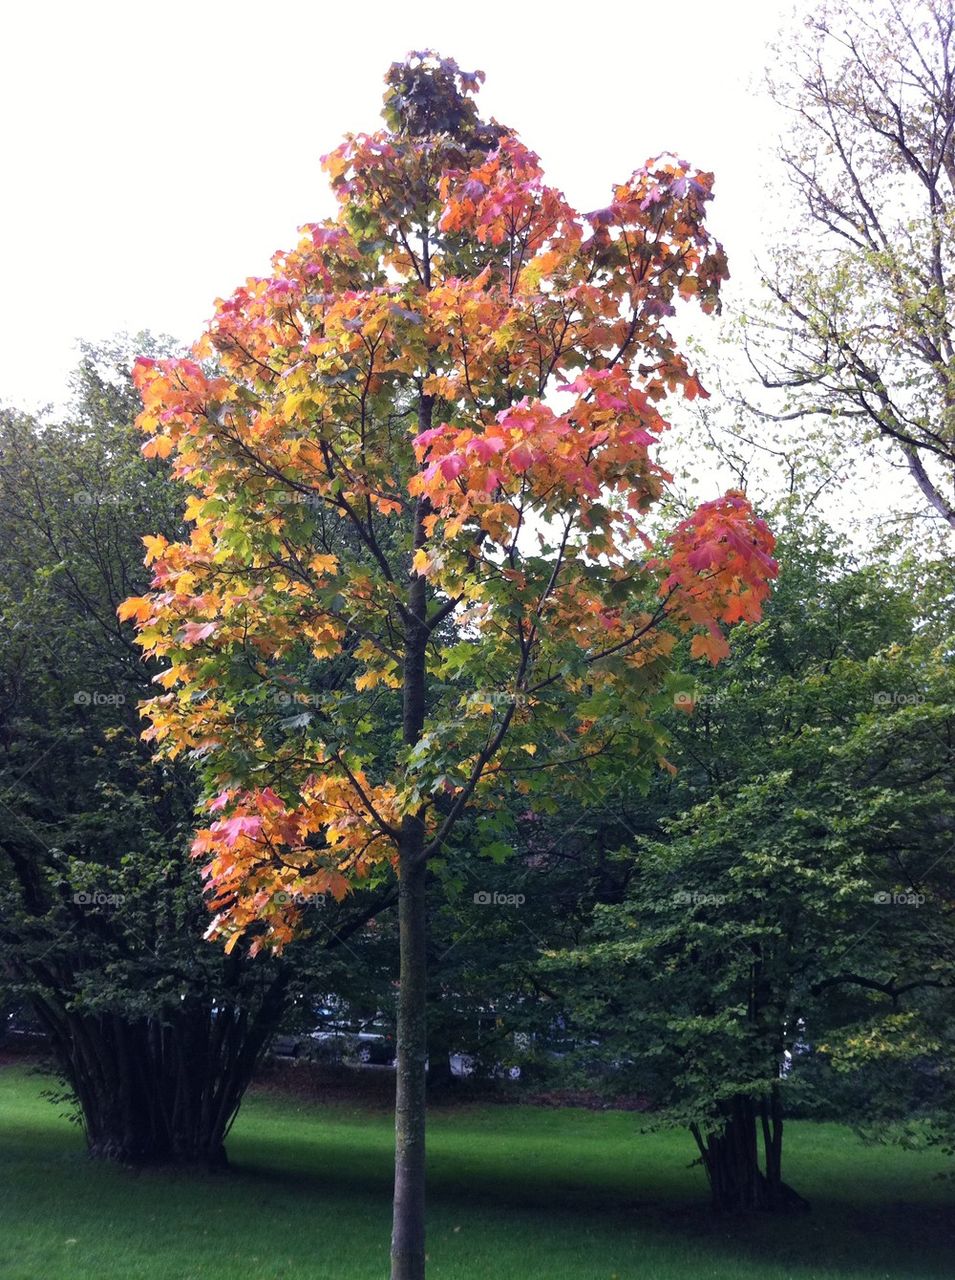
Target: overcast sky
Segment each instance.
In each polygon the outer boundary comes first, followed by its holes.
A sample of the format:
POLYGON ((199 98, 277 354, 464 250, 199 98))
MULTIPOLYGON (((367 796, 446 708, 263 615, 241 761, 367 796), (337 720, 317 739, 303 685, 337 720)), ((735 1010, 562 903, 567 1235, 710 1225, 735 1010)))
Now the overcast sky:
POLYGON ((681 0, 679 6, 630 0, 565 8, 521 0, 407 5, 286 0, 266 3, 164 0, 154 5, 34 2, 9 8, 5 14, 0 99, 5 193, 0 210, 0 259, 4 292, 0 315, 0 401, 31 407, 60 397, 77 340, 148 328, 191 341, 211 314, 213 300, 266 268, 272 251, 294 244, 296 226, 332 211, 318 159, 347 132, 377 127, 384 70, 412 48, 431 47, 487 74, 482 108, 516 129, 542 157, 549 179, 583 210, 605 205, 610 187, 650 156, 669 149, 718 175, 711 223, 727 245, 735 277, 747 280, 753 256, 765 242, 766 189, 775 127, 772 113, 757 92, 766 58, 765 46, 790 10, 781 0, 681 0))

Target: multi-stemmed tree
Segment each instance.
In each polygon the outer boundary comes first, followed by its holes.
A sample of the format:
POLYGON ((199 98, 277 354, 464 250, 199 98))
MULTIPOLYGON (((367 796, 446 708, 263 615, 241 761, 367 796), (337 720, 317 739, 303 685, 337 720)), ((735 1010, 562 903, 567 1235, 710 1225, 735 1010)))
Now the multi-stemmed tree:
POLYGON ((335 219, 304 227, 296 249, 276 255, 271 276, 250 280, 223 303, 191 359, 138 363, 148 454, 175 455, 175 474, 193 490, 185 514, 195 527, 187 541, 146 538, 152 590, 123 604, 148 652, 169 664, 147 709, 150 736, 165 755, 191 754, 201 766, 210 818, 194 845, 205 862, 215 916, 209 933, 255 950, 283 947, 300 927, 310 899, 398 873, 400 949, 393 1280, 424 1275, 426 871, 446 857, 457 823, 468 810, 585 775, 580 762, 662 761, 663 735, 657 723, 674 643, 691 630, 693 654, 717 660, 727 651, 721 624, 757 617, 774 571, 771 534, 737 492, 702 506, 656 548, 643 526, 669 479, 649 454, 664 425, 659 406, 668 392, 702 393, 666 324, 679 297, 714 309, 726 259, 703 225, 713 177, 663 156, 615 188, 608 207, 582 216, 544 181, 538 160, 507 127, 481 122, 473 98, 481 78, 431 54, 415 54, 388 72, 384 131, 350 137, 324 161, 341 207, 335 219))
POLYGON ((616 857, 621 898, 597 905, 591 930, 542 960, 542 980, 574 1019, 581 1041, 598 1041, 615 1089, 650 1093, 658 1122, 686 1125, 695 1136, 716 1209, 732 1212, 801 1209, 806 1203, 784 1180, 784 1115, 802 1101, 844 1121, 856 1119, 839 1078, 855 1080, 867 1128, 881 1136, 910 1115, 918 1093, 943 1142, 951 1127, 949 1047, 952 1037, 952 831, 955 808, 955 685, 949 660, 951 624, 933 617, 935 602, 948 594, 949 572, 943 564, 887 571, 883 560, 859 564, 823 525, 792 517, 780 547, 781 582, 760 624, 740 628, 729 660, 676 698, 673 758, 682 766, 659 809, 664 815, 655 837, 632 832, 616 857))
POLYGON ((292 953, 261 966, 237 952, 224 956, 201 944, 202 886, 188 853, 196 787, 186 767, 153 768, 140 737, 136 703, 149 692, 154 667, 145 662, 114 612, 125 595, 148 584, 138 535, 147 521, 173 535, 180 529, 181 498, 162 463, 142 459, 134 423, 138 398, 128 378, 128 351, 122 342, 84 350, 66 420, 55 423, 10 411, 0 413, 0 945, 0 999, 30 1000, 49 1039, 52 1056, 78 1107, 91 1156, 129 1164, 221 1164, 224 1138, 299 972, 292 953))

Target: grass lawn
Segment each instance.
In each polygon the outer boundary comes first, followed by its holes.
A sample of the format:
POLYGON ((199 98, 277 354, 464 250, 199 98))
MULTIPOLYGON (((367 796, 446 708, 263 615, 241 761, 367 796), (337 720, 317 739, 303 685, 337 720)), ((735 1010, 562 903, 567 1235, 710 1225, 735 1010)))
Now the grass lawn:
MULTIPOLYGON (((951 1209, 952 1185, 932 1177, 946 1162, 933 1154, 864 1147, 849 1131, 834 1125, 794 1123, 789 1127, 789 1180, 815 1203, 812 1214, 742 1223, 716 1219, 706 1210, 704 1178, 691 1164, 692 1144, 682 1133, 643 1135, 635 1113, 476 1106, 434 1111, 430 1139, 430 1276, 437 1280, 839 1280, 876 1277, 934 1280, 955 1275, 955 1226, 951 1209)), ((87 1161, 79 1128, 67 1124, 40 1094, 45 1082, 21 1066, 0 1068, 0 1277, 13 1280, 387 1280, 392 1119, 387 1113, 339 1104, 318 1106, 264 1092, 248 1098, 230 1140, 230 1175, 133 1174, 87 1161)))

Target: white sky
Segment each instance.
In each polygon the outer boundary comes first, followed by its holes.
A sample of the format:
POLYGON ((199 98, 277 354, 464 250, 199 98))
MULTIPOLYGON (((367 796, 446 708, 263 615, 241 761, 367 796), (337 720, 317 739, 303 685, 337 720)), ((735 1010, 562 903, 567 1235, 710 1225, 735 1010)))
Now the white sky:
MULTIPOLYGON (((480 6, 427 0, 412 6, 381 2, 166 0, 145 4, 104 0, 35 0, 6 9, 0 53, 0 136, 4 190, 0 205, 0 402, 30 409, 63 402, 78 340, 149 329, 187 343, 199 335, 217 296, 228 295, 248 275, 266 273, 272 252, 295 244, 297 226, 330 214, 334 206, 318 161, 347 132, 378 128, 384 70, 411 49, 432 48, 486 74, 481 110, 514 127, 543 160, 547 177, 583 211, 606 204, 613 184, 660 151, 673 151, 717 176, 709 224, 727 247, 733 278, 727 296, 753 297, 759 280, 753 263, 785 229, 789 213, 774 152, 781 119, 760 89, 771 40, 813 1, 759 0, 681 0, 680 5, 634 0, 571 7, 534 0, 485 0, 480 6)), ((909 479, 858 458, 850 476, 822 504, 830 520, 858 539, 868 518, 902 495, 903 506, 921 505, 909 479)), ((713 497, 734 480, 712 457, 692 444, 673 468, 696 498, 713 497)), ((693 310, 692 329, 706 346, 716 324, 693 310)))
POLYGON ((612 185, 651 155, 670 149, 718 175, 711 225, 726 243, 735 277, 750 278, 752 257, 767 244, 765 185, 772 172, 773 113, 755 91, 766 60, 764 47, 788 12, 782 0, 684 0, 678 5, 616 0, 589 6, 486 0, 483 4, 347 2, 168 0, 147 4, 33 2, 6 9, 0 67, 0 123, 5 194, 0 202, 0 401, 32 408, 60 398, 77 340, 146 328, 191 341, 211 314, 213 299, 267 268, 271 252, 294 243, 296 226, 330 213, 331 203, 317 160, 347 132, 377 127, 384 70, 412 48, 430 47, 488 75, 481 98, 485 112, 515 127, 543 159, 548 178, 584 211, 605 204, 612 185))

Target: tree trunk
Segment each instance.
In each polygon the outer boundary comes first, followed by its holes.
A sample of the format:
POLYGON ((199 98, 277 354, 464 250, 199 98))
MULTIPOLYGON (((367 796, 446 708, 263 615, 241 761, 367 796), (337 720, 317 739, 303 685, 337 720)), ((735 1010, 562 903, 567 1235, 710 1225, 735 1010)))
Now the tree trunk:
POLYGON ((695 1125, 692 1129, 710 1185, 713 1208, 720 1212, 739 1213, 759 1210, 776 1212, 809 1209, 809 1204, 782 1180, 782 1118, 777 1089, 773 1089, 771 1095, 758 1104, 748 1096, 737 1097, 725 1107, 725 1121, 722 1128, 704 1137, 695 1125), (761 1121, 764 1150, 764 1168, 760 1167, 757 1124, 758 1117, 761 1121))
POLYGON ((426 959, 426 868, 420 857, 421 834, 410 833, 409 845, 418 845, 417 854, 403 851, 399 866, 399 906, 400 984, 398 1004, 395 1133, 395 1170, 391 1259, 391 1280, 423 1280, 425 1273, 425 1185, 427 964, 426 959))
MULTIPOLYGON (((425 1198, 427 951, 425 824, 419 812, 403 817, 399 845, 399 971, 395 1119, 395 1166, 390 1280, 425 1280, 425 1198)), ((419 742, 425 718, 427 693, 426 652, 429 635, 427 615, 428 602, 426 577, 413 574, 407 600, 404 645, 402 738, 408 746, 419 742)), ((416 507, 412 549, 426 545, 425 520, 431 508, 424 498, 416 507)), ((421 395, 418 408, 419 432, 430 428, 434 398, 421 395)))
POLYGON ((80 1108, 90 1156, 133 1166, 172 1164, 217 1169, 226 1166, 225 1139, 256 1066, 284 1008, 284 991, 275 983, 269 998, 251 1015, 245 1009, 195 1000, 184 1002, 162 1017, 131 1019, 117 1013, 81 1014, 67 1010, 52 994, 33 996, 36 1010, 51 1039, 54 1059, 80 1108))

